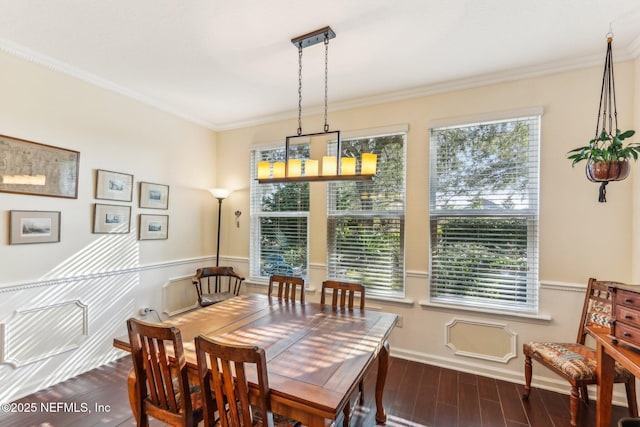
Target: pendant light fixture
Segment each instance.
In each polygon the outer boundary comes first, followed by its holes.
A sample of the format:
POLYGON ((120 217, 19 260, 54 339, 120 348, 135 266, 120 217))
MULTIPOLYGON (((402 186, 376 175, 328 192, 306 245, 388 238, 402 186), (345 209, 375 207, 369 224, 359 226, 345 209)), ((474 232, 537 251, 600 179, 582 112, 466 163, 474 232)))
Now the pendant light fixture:
POLYGON ((345 180, 363 180, 372 179, 376 172, 377 154, 363 153, 358 171, 356 158, 341 156, 342 146, 341 130, 331 131, 328 124, 328 52, 329 40, 336 36, 333 30, 328 26, 290 40, 298 49, 298 124, 297 135, 286 136, 284 161, 271 163, 266 161, 259 161, 257 174, 259 183, 276 183, 345 180), (320 132, 303 134, 302 127, 302 49, 323 42, 325 47, 325 71, 324 116, 324 129, 320 132), (319 160, 306 159, 303 163, 302 159, 289 159, 289 150, 292 139, 305 137, 328 136, 335 135, 337 150, 337 156, 324 156, 320 167, 319 160))

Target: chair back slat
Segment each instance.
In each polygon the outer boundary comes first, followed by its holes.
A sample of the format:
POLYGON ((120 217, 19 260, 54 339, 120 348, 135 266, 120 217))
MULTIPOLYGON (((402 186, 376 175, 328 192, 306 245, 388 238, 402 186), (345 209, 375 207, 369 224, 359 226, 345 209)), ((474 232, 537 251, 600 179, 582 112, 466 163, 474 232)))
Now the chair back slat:
POLYGON ((263 426, 273 427, 273 415, 268 404, 269 392, 265 353, 263 349, 255 346, 245 346, 225 344, 209 339, 203 336, 195 337, 195 343, 198 365, 198 374, 204 398, 203 403, 205 415, 205 425, 213 425, 216 421, 212 417, 216 410, 220 415, 219 423, 223 427, 253 426, 255 421, 249 398, 249 389, 246 372, 247 365, 253 365, 257 374, 258 390, 258 395, 253 402, 261 414, 263 426))
POLYGON ((360 301, 360 309, 363 310, 365 306, 365 289, 364 285, 356 283, 346 282, 328 280, 323 282, 321 296, 321 304, 326 304, 326 294, 328 289, 332 289, 332 300, 331 305, 334 307, 347 308, 351 310, 354 308, 355 297, 357 293, 360 301))
POLYGON ((148 323, 132 318, 127 321, 128 332, 132 350, 133 366, 136 378, 136 393, 138 397, 138 414, 147 413, 156 417, 162 417, 163 412, 168 414, 166 420, 171 421, 178 419, 193 419, 186 363, 184 355, 180 331, 175 327, 166 327, 148 323))
POLYGON ((269 282, 268 295, 272 296, 275 288, 277 287, 277 297, 282 300, 289 302, 296 302, 296 294, 299 293, 299 299, 301 303, 305 303, 305 282, 301 277, 277 275, 271 275, 269 282))
POLYGON ((613 295, 609 287, 619 285, 619 282, 605 281, 599 281, 594 278, 589 278, 580 325, 578 333, 577 342, 581 344, 585 343, 587 334, 586 327, 594 327, 611 330, 613 319, 612 306, 613 308, 613 295))

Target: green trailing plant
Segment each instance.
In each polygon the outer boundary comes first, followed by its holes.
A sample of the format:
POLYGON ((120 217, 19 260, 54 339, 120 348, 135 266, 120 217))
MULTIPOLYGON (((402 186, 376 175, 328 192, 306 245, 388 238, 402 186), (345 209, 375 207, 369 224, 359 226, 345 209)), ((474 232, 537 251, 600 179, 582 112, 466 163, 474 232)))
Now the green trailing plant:
POLYGON ((593 162, 607 162, 628 160, 632 158, 637 161, 640 151, 640 145, 637 143, 630 143, 624 146, 622 141, 633 136, 635 133, 634 129, 623 132, 616 128, 615 136, 603 130, 599 136, 589 141, 588 145, 576 148, 568 152, 568 159, 572 161, 572 166, 581 161, 585 160, 593 162))

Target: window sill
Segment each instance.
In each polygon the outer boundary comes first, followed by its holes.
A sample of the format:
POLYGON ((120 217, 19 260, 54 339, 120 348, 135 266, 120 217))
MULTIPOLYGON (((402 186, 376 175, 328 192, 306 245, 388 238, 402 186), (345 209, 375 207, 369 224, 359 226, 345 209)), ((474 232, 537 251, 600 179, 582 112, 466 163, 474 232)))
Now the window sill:
POLYGON ((542 314, 522 313, 511 311, 502 311, 494 309, 458 305, 441 303, 437 303, 429 301, 420 301, 419 304, 423 309, 432 308, 475 313, 488 314, 503 317, 508 317, 520 320, 528 320, 540 322, 548 322, 552 321, 552 317, 548 314, 542 314))

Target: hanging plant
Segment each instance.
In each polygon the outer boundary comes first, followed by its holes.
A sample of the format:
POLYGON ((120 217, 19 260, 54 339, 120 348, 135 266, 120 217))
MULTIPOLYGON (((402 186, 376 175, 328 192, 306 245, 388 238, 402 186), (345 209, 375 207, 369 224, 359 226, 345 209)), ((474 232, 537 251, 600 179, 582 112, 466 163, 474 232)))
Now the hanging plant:
POLYGON ((613 72, 612 51, 612 45, 613 36, 610 32, 607 36, 607 49, 600 101, 596 127, 596 135, 594 139, 590 140, 588 145, 576 148, 568 152, 568 159, 572 160, 572 166, 584 160, 587 164, 585 169, 587 177, 590 181, 601 183, 599 195, 599 202, 606 202, 606 186, 609 181, 617 181, 625 179, 629 175, 630 169, 629 160, 637 160, 640 153, 640 145, 636 143, 623 144, 623 140, 631 137, 635 134, 635 130, 619 131, 617 121, 617 109, 615 101, 615 85, 613 72), (600 128, 600 120, 602 116, 602 128, 600 128), (613 131, 615 122, 615 134, 613 131))

